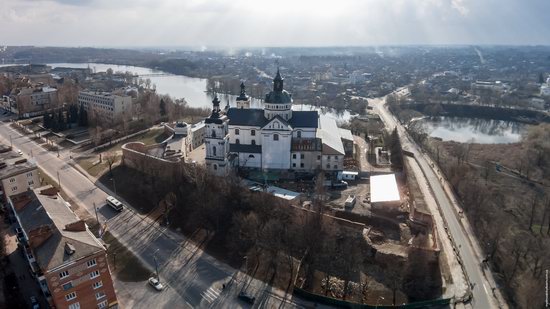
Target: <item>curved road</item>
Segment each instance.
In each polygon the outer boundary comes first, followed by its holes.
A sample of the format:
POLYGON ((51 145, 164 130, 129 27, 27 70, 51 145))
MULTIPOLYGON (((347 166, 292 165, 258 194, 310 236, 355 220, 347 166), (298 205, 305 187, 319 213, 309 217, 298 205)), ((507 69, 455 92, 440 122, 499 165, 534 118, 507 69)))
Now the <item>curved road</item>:
MULTIPOLYGON (((385 105, 385 98, 380 99, 371 99, 375 110, 380 116, 388 129, 392 130, 397 127, 402 144, 403 149, 407 150, 413 153, 419 164, 422 169, 440 209, 440 212, 447 224, 446 228, 449 232, 462 260, 466 274, 469 279, 472 289, 473 299, 471 303, 474 308, 491 308, 506 307, 506 305, 500 305, 493 289, 494 285, 490 270, 484 271, 481 265, 482 258, 476 253, 475 245, 478 249, 477 240, 474 235, 466 231, 460 221, 464 219, 459 218, 452 203, 446 193, 440 178, 433 169, 425 156, 414 141, 410 139, 405 129, 387 109, 385 105), (489 278, 484 277, 486 273, 489 278)), ((398 93, 404 90, 403 88, 396 91, 398 93)))

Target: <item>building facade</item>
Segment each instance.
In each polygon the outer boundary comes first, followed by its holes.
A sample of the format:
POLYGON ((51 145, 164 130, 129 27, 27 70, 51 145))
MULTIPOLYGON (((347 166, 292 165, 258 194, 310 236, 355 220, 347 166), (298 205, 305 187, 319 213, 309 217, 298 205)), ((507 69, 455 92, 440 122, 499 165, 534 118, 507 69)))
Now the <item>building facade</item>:
POLYGON ((9 197, 13 196, 26 191, 30 188, 38 186, 40 183, 37 166, 20 155, 12 151, 10 147, 4 146, 0 148, 0 185, 1 183, 0 194, 2 194, 2 202, 6 202, 9 197))
POLYGON ((102 92, 80 91, 78 98, 78 104, 87 112, 89 117, 95 117, 112 123, 131 116, 132 106, 132 98, 128 95, 123 96, 102 92))
MULTIPOLYGON (((320 171, 331 172, 337 172, 343 170, 345 152, 343 140, 342 131, 338 128, 334 119, 321 115, 316 111, 292 111, 292 95, 284 89, 284 80, 278 70, 273 82, 273 90, 266 95, 263 108, 250 108, 250 99, 245 92, 244 84, 241 84, 241 93, 237 100, 237 108, 227 108, 224 116, 228 122, 228 150, 224 157, 231 159, 231 165, 240 167, 267 170, 286 170, 315 173, 320 171)), ((207 126, 207 144, 210 130, 207 126)), ((207 162, 209 155, 209 150, 207 145, 207 162)))
POLYGON ((16 114, 20 117, 31 117, 44 114, 47 111, 58 106, 58 93, 56 88, 44 86, 38 86, 34 87, 28 87, 14 90, 12 94, 3 98, 3 107, 11 112, 16 114))
POLYGON ((38 282, 41 289, 51 306, 60 309, 100 308, 119 308, 107 260, 106 247, 90 231, 84 221, 78 218, 59 194, 55 188, 48 186, 24 192, 10 197, 8 201, 10 208, 23 232, 20 242, 32 274, 38 282))

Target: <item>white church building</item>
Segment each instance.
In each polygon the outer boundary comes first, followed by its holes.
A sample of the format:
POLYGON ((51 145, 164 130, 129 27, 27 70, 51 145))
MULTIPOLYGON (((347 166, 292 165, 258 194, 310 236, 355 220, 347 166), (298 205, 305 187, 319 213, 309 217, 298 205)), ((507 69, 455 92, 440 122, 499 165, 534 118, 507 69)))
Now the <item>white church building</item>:
POLYGON ((235 167, 268 170, 282 170, 314 173, 319 171, 336 172, 343 170, 345 152, 343 139, 348 139, 352 132, 338 128, 335 119, 320 114, 316 111, 292 111, 292 95, 283 89, 283 79, 278 70, 273 82, 273 90, 266 95, 264 102, 264 108, 250 108, 250 98, 246 93, 242 82, 240 95, 236 100, 236 108, 230 108, 220 109, 220 100, 216 97, 213 101, 213 107, 212 114, 205 120, 206 128, 206 164, 209 170, 219 175, 223 175, 228 172, 231 166, 235 167))

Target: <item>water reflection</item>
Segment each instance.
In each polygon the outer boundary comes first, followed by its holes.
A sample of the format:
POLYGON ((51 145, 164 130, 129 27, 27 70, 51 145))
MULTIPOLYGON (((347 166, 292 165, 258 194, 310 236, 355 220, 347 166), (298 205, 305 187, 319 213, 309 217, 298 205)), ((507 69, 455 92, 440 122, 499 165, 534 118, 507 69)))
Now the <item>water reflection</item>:
POLYGON ((433 137, 438 137, 446 141, 469 142, 488 144, 514 143, 520 141, 522 134, 527 131, 528 125, 516 122, 490 119, 451 117, 432 117, 419 120, 422 123, 423 127, 428 134, 433 137))

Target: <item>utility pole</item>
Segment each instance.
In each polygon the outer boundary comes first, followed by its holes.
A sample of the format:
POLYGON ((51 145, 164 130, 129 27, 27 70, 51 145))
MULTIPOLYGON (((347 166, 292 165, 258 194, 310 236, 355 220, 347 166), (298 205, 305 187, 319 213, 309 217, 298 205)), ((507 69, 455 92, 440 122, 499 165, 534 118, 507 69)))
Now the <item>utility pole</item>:
POLYGON ((60 189, 61 189, 61 185, 59 171, 57 171, 58 184, 60 189))
POLYGON ((160 250, 158 249, 153 253, 154 263, 155 261, 156 276, 159 283, 160 283, 160 280, 158 268, 158 264, 156 256, 156 253, 160 250))
POLYGON ((98 224, 100 224, 98 216, 97 209, 95 202, 94 201, 93 205, 96 217, 96 221, 97 219, 98 224))

